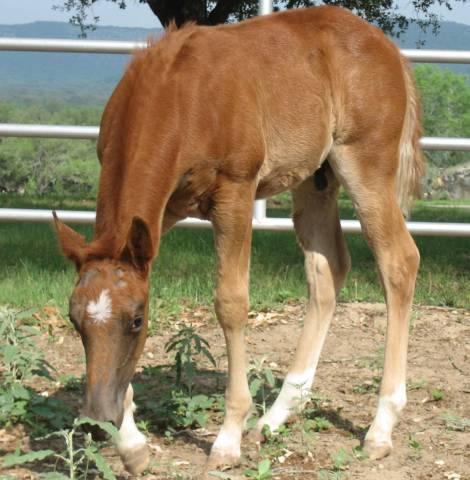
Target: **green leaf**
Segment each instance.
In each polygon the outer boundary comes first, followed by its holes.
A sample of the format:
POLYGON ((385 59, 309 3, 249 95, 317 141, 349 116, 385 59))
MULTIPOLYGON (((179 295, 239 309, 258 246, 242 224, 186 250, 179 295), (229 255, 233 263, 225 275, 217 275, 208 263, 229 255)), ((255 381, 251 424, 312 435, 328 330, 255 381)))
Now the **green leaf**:
POLYGON ((87 417, 83 417, 74 421, 74 426, 79 426, 85 424, 95 425, 99 427, 106 432, 115 440, 119 438, 119 432, 117 428, 109 422, 98 421, 87 417))
POLYGON ((4 346, 3 351, 4 362, 9 365, 14 360, 17 355, 19 351, 18 347, 14 345, 8 344, 4 346))
POLYGON ((26 463, 32 462, 43 459, 55 454, 55 452, 51 450, 43 450, 30 452, 26 454, 21 454, 18 448, 15 453, 9 454, 4 457, 3 465, 6 467, 10 467, 16 465, 20 465, 26 463))
POLYGON ((254 478, 258 476, 258 472, 254 470, 250 469, 248 469, 244 471, 244 475, 249 478, 254 478))
POLYGON ((46 473, 40 474, 40 478, 42 479, 49 480, 69 480, 69 477, 61 473, 57 472, 50 472, 46 473))
POLYGON ((203 347, 202 347, 201 351, 205 356, 211 363, 214 367, 216 366, 216 362, 210 351, 207 348, 203 347))
POLYGON ((268 478, 266 476, 270 473, 270 469, 271 463, 269 459, 263 459, 258 465, 258 472, 261 477, 266 478, 268 478))
POLYGON ((31 398, 31 394, 29 390, 27 389, 22 385, 18 383, 13 383, 10 388, 11 392, 15 399, 29 400, 31 398))
POLYGON ((271 370, 270 369, 266 369, 264 373, 269 386, 272 387, 276 386, 275 385, 275 379, 273 374, 271 370))
POLYGON ((88 458, 94 462, 96 466, 100 471, 103 475, 106 480, 116 480, 115 476, 107 462, 101 454, 97 452, 93 452, 92 450, 87 449, 85 452, 88 458))
POLYGON ((260 388, 262 383, 261 380, 256 378, 251 383, 249 387, 250 392, 253 397, 255 397, 257 394, 260 388))

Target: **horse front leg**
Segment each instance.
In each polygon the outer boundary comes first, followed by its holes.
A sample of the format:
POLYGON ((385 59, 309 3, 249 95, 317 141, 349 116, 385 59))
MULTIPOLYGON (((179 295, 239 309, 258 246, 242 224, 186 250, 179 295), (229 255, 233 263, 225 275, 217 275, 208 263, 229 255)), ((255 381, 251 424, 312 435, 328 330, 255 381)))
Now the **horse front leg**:
POLYGON ((122 423, 119 432, 119 438, 117 444, 117 449, 123 463, 127 471, 133 475, 137 475, 147 468, 149 461, 149 454, 146 437, 140 432, 135 424, 133 415, 135 407, 133 400, 133 389, 131 384, 129 384, 124 401, 124 414, 122 423))
POLYGON ((252 208, 255 192, 255 184, 227 182, 221 185, 217 192, 212 218, 215 235, 215 241, 218 258, 217 287, 215 298, 215 310, 226 340, 228 359, 228 381, 225 398, 225 416, 223 425, 212 447, 206 467, 207 472, 222 465, 235 465, 241 456, 240 447, 242 434, 252 402, 247 380, 246 367, 244 330, 246 325, 249 305, 249 263, 251 243, 252 217, 252 208))

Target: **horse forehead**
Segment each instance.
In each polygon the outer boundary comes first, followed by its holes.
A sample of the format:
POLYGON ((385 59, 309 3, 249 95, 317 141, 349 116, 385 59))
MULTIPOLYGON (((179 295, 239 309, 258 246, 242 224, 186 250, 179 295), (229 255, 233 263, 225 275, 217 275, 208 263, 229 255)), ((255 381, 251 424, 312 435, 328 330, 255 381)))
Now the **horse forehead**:
POLYGON ((86 307, 86 311, 92 323, 99 324, 104 324, 111 318, 113 309, 112 300, 109 289, 103 289, 95 299, 88 300, 86 307))
POLYGON ((103 265, 97 265, 91 267, 83 273, 81 275, 77 286, 83 288, 92 287, 96 290, 96 286, 101 284, 105 285, 106 284, 115 285, 122 282, 129 281, 133 276, 121 266, 110 264, 105 264, 103 265))

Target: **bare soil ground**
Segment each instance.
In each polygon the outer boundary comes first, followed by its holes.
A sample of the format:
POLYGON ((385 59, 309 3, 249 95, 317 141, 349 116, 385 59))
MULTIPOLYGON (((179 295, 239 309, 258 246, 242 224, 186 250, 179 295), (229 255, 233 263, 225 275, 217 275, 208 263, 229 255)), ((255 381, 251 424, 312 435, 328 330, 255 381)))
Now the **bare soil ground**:
MULTIPOLYGON (((386 321, 385 307, 380 304, 339 304, 323 351, 314 385, 322 415, 332 423, 332 427, 299 439, 293 426, 281 449, 266 449, 259 453, 255 445, 244 444, 242 466, 225 472, 233 479, 242 478, 246 468, 254 468, 262 455, 269 455, 272 462, 273 479, 351 479, 379 480, 470 479, 470 426, 464 422, 470 418, 470 311, 431 307, 415 307, 412 318, 408 368, 408 404, 394 434, 394 451, 389 457, 375 462, 355 457, 351 450, 359 444, 365 429, 371 422, 377 403, 375 377, 380 376, 386 321), (348 452, 350 458, 335 467, 334 456, 342 448, 348 452)), ((214 414, 206 428, 181 432, 168 441, 161 429, 149 432, 153 457, 148 472, 142 477, 150 479, 200 479, 206 456, 220 425, 221 416, 214 414)), ((281 311, 251 313, 247 336, 248 350, 251 358, 267 357, 266 364, 277 375, 283 378, 293 354, 303 318, 303 305, 291 302, 281 311)), ((57 333, 54 344, 48 343, 46 333, 43 346, 47 359, 62 374, 70 373, 79 376, 84 372, 83 350, 79 338, 68 329, 55 327, 57 333)), ((199 327, 199 333, 209 341, 213 355, 220 360, 220 371, 225 371, 226 361, 223 336, 208 310, 200 309, 194 312, 189 310, 177 320, 176 324, 190 323, 199 327)), ((149 338, 139 368, 141 373, 145 366, 169 363, 168 355, 164 353, 164 344, 175 331, 175 325, 171 325, 162 332, 149 338)), ((0 454, 4 455, 18 447, 28 450, 28 438, 23 426, 0 431, 0 454)), ((9 475, 15 478, 37 478, 42 468, 31 464, 28 468, 0 469, 0 476, 9 475)), ((119 478, 128 478, 111 446, 103 451, 119 478)), ((60 398, 78 409, 80 393, 65 392, 60 398)), ((140 373, 138 382, 156 381, 140 373)), ((47 395, 60 395, 48 385, 47 395)), ((223 381, 218 390, 223 391, 223 381)))

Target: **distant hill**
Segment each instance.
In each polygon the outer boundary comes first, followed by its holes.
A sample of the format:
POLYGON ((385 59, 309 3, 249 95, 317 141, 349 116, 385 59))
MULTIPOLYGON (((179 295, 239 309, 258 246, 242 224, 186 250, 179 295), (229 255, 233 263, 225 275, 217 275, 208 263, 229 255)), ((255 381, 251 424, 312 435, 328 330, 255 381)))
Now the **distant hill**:
MULTIPOLYGON (((415 23, 398 39, 393 40, 402 48, 416 48, 421 42, 425 42, 422 48, 427 49, 440 49, 463 50, 470 50, 470 25, 466 25, 453 22, 442 22, 437 36, 432 34, 431 32, 423 33, 415 23)), ((470 65, 453 65, 447 64, 442 66, 458 73, 465 74, 470 78, 470 65)))
MULTIPOLYGON (((118 81, 129 59, 129 55, 110 54, 35 53, 31 52, 0 52, 0 99, 18 99, 32 102, 37 95, 58 96, 72 103, 87 104, 103 103, 110 94, 118 81)), ((79 28, 64 22, 35 22, 30 24, 12 25, 0 25, 0 37, 50 38, 78 39, 79 28)), ((102 26, 88 34, 88 39, 99 40, 145 41, 150 35, 159 36, 162 32, 161 28, 154 29, 102 26)))
MULTIPOLYGON (((0 99, 17 100, 32 102, 38 95, 58 97, 74 104, 101 104, 109 96, 120 77, 129 59, 128 55, 102 54, 34 53, 27 52, 0 52, 0 99)), ((451 22, 443 22, 438 37, 433 36, 430 32, 423 34, 414 24, 397 42, 402 48, 415 48, 418 42, 424 42, 424 48, 453 49, 470 49, 470 26, 451 22)), ((55 38, 77 39, 80 29, 67 23, 57 22, 35 22, 21 25, 0 25, 0 37, 55 38)), ((158 36, 163 32, 158 28, 152 29, 105 26, 101 26, 87 35, 89 39, 108 40, 145 40, 149 35, 158 36)), ((459 73, 464 73, 470 76, 470 66, 456 66, 446 66, 459 73)))

